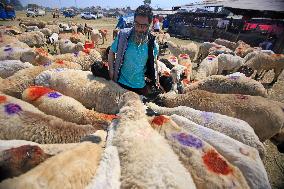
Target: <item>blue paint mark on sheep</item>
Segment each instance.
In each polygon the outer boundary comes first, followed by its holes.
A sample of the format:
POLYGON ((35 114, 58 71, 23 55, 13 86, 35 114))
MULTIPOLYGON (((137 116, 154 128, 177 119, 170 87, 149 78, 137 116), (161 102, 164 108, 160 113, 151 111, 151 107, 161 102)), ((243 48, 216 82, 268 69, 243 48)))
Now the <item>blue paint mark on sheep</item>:
POLYGON ((56 67, 55 72, 61 72, 65 70, 65 68, 57 68, 56 67))
POLYGON ((57 92, 52 92, 48 93, 48 95, 49 98, 55 98, 53 99, 61 97, 62 95, 57 92))
POLYGON ((177 140, 177 141, 183 145, 191 147, 195 147, 197 149, 202 148, 203 145, 201 140, 189 134, 183 133, 179 133, 175 134, 172 134, 172 137, 177 140))
POLYGON ((46 62, 48 63, 43 64, 44 67, 50 66, 52 63, 51 61, 46 62))
POLYGON ((232 80, 237 80, 241 77, 239 76, 229 76, 229 79, 232 80))
POLYGON ((7 104, 4 106, 5 110, 6 113, 10 115, 15 114, 16 114, 21 111, 22 111, 22 109, 18 104, 10 103, 8 104, 7 104))
POLYGON ((204 121, 204 125, 205 125, 211 122, 214 118, 214 114, 211 112, 201 112, 201 116, 203 117, 204 121))

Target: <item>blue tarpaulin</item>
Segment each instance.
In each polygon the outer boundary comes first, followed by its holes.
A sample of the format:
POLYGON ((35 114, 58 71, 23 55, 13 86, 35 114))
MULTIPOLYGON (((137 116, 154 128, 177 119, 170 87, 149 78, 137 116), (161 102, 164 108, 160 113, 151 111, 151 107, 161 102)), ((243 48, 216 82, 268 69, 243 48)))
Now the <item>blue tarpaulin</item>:
POLYGON ((118 22, 116 26, 116 28, 120 29, 129 28, 133 26, 134 18, 134 14, 129 14, 127 15, 121 16, 118 18, 118 22))

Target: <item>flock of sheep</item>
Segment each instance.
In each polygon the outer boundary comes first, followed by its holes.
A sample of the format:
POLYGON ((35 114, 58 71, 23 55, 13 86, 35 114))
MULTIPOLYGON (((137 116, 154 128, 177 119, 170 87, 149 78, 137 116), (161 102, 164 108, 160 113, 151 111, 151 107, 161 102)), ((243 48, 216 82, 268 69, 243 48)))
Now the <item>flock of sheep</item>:
MULTIPOLYGON (((213 43, 208 42, 202 43, 199 47, 193 43, 181 46, 172 42, 168 34, 158 33, 156 37, 160 47, 168 49, 173 56, 166 59, 160 59, 157 64, 161 86, 165 92, 152 99, 146 99, 121 87, 112 81, 94 75, 98 68, 106 69, 103 63, 105 52, 98 49, 85 49, 83 45, 85 32, 76 25, 45 23, 41 21, 24 21, 19 24, 26 32, 7 26, 0 48, 0 163, 1 178, 0 188, 98 188, 102 189, 135 188, 237 188, 266 189, 271 188, 262 160, 266 154, 263 142, 270 139, 278 146, 279 151, 283 152, 284 136, 284 104, 279 102, 267 99, 267 91, 258 80, 269 70, 274 70, 275 76, 271 84, 273 86, 284 67, 284 56, 252 47, 241 41, 236 43, 217 38, 213 43), (52 55, 43 48, 46 43, 51 43, 60 49, 56 54, 52 55), (62 37, 68 26, 74 34, 68 39, 62 37), (198 63, 197 72, 193 71, 193 61, 198 63), (255 79, 251 78, 253 71, 257 71, 255 79)), ((98 45, 98 40, 106 34, 86 26, 93 42, 98 45)), ((102 76, 106 76, 108 72, 103 72, 102 76)))

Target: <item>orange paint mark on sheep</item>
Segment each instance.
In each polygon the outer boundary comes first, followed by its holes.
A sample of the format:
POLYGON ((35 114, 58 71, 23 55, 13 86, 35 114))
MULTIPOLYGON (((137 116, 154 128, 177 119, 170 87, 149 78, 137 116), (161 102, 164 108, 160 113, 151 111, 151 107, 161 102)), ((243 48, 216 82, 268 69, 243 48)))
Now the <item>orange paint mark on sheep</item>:
POLYGON ((2 95, 0 97, 0 104, 3 103, 5 103, 7 99, 7 97, 2 95))
POLYGON ((169 77, 170 75, 170 73, 166 71, 164 71, 162 75, 169 77))
POLYGON ((164 117, 166 116, 161 115, 159 116, 154 116, 156 117, 152 120, 152 124, 155 124, 161 126, 170 120, 169 119, 169 118, 164 117))
POLYGON ((85 47, 83 50, 84 53, 89 54, 90 53, 90 49, 88 48, 86 49, 85 47))
POLYGON ((182 82, 186 85, 187 85, 191 82, 187 79, 183 79, 182 82))
POLYGON ((204 154, 202 158, 204 163, 207 167, 210 170, 218 174, 227 175, 234 171, 232 169, 224 159, 214 150, 210 150, 204 154))
POLYGON ((29 87, 28 90, 28 96, 29 100, 34 101, 36 100, 42 96, 50 92, 55 91, 51 89, 46 87, 38 86, 32 86, 34 87, 29 87))
POLYGON ((48 53, 42 48, 36 48, 35 51, 39 54, 43 56, 48 56, 48 53))
POLYGON ((58 60, 57 59, 55 63, 60 64, 62 64, 60 65, 64 64, 64 61, 59 59, 58 60))
POLYGON ((99 114, 99 118, 103 119, 104 120, 113 121, 111 120, 115 119, 119 117, 116 115, 102 114, 103 113, 99 114))

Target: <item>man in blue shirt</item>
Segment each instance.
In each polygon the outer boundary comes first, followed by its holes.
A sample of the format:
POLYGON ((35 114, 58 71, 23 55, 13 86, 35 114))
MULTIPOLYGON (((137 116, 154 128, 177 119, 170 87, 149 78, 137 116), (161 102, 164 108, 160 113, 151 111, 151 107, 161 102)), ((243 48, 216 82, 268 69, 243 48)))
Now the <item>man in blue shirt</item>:
POLYGON ((158 80, 156 80, 157 74, 155 70, 155 62, 157 58, 158 52, 158 46, 155 41, 155 37, 150 33, 150 26, 153 16, 152 9, 147 5, 140 5, 136 10, 134 16, 134 26, 133 28, 121 30, 119 34, 114 41, 111 46, 110 51, 108 56, 109 72, 110 79, 118 83, 122 87, 135 92, 141 95, 146 95, 147 93, 145 77, 147 77, 151 84, 155 84, 158 85, 158 80))

